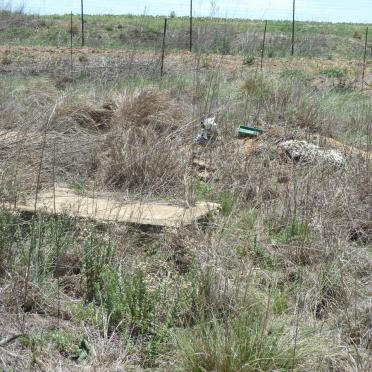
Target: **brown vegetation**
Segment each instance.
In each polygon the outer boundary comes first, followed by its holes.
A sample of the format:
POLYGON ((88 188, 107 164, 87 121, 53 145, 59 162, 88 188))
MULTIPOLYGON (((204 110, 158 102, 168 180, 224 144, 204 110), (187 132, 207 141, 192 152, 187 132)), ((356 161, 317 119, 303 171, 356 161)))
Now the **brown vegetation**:
POLYGON ((71 77, 69 62, 57 49, 16 49, 20 61, 1 67, 0 94, 0 193, 2 205, 0 219, 0 369, 80 370, 85 369, 109 370, 260 371, 282 370, 367 371, 371 366, 371 183, 369 150, 371 107, 368 92, 360 93, 354 83, 345 88, 331 83, 316 87, 322 68, 337 68, 339 62, 296 59, 290 62, 268 61, 261 75, 256 62, 246 66, 238 56, 210 56, 208 68, 196 65, 200 57, 186 52, 167 56, 167 74, 159 79, 158 63, 150 66, 151 54, 86 50, 80 52, 89 56, 83 64, 78 61, 71 77), (202 223, 160 230, 113 223, 102 226, 89 220, 45 213, 22 213, 14 208, 24 200, 36 200, 44 188, 56 192, 61 185, 94 201, 102 193, 114 203, 125 200, 174 202, 187 206, 198 200, 219 202, 221 213, 202 223), (326 160, 300 161, 281 148, 282 141, 307 140, 323 149, 339 151, 346 163, 332 167, 326 160), (192 145, 200 127, 201 113, 215 113, 219 134, 217 141, 203 147, 192 145), (257 126, 265 132, 256 139, 237 139, 237 127, 242 124, 257 126), (36 75, 29 72, 30 57, 41 67, 36 75))

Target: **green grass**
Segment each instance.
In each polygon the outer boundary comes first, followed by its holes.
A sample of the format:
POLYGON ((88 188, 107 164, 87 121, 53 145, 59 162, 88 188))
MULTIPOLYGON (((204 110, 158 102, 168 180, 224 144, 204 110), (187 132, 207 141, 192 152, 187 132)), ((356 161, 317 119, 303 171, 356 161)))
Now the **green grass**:
POLYGON ((293 345, 281 343, 281 338, 283 330, 279 324, 267 324, 264 310, 260 313, 251 308, 244 312, 239 317, 223 322, 214 319, 209 323, 202 324, 193 331, 190 338, 180 338, 181 358, 179 362, 180 370, 197 372, 206 371, 218 371, 222 372, 239 371, 267 371, 272 370, 283 371, 295 368, 298 362, 297 357, 293 357, 293 345))
MULTIPOLYGON (((63 368, 107 368, 199 371, 355 370, 356 359, 361 371, 368 358, 368 320, 363 324, 369 302, 362 290, 370 278, 369 261, 370 247, 361 241, 355 244, 348 240, 348 231, 368 216, 368 178, 363 160, 355 158, 342 170, 323 169, 309 164, 296 164, 277 151, 277 141, 290 137, 299 138, 315 132, 364 148, 369 140, 368 126, 371 109, 370 98, 348 83, 360 75, 351 66, 339 76, 343 62, 325 70, 319 61, 293 59, 297 66, 256 73, 257 60, 245 66, 240 61, 218 72, 214 67, 216 56, 204 52, 197 77, 193 66, 169 59, 164 78, 159 80, 158 72, 147 74, 120 71, 111 81, 93 73, 76 75, 66 88, 58 88, 53 73, 26 76, 3 73, 0 80, 0 108, 2 129, 39 128, 46 122, 45 115, 57 99, 63 100, 63 107, 100 107, 105 102, 135 99, 133 94, 155 88, 168 93, 172 104, 176 104, 185 123, 195 122, 195 127, 186 126, 164 144, 176 145, 173 156, 182 161, 182 171, 187 167, 186 151, 200 125, 198 116, 206 110, 218 110, 219 138, 211 153, 201 154, 214 161, 216 172, 207 183, 194 179, 192 191, 196 200, 220 202, 222 210, 207 223, 170 229, 140 229, 122 225, 98 225, 66 216, 54 217, 40 213, 31 217, 1 209, 0 214, 0 306, 4 313, 5 334, 20 326, 15 317, 25 309, 26 335, 13 342, 11 352, 28 357, 24 371, 37 364, 43 369, 53 369, 57 359, 63 368), (278 135, 259 138, 257 152, 246 156, 239 153, 236 131, 238 124, 257 120, 257 126, 278 130, 278 135), (24 303, 25 280, 28 263, 30 267, 28 292, 24 303), (194 101, 197 80, 200 88, 200 100, 194 101), (354 292, 359 296, 355 307, 354 292)), ((88 46, 129 47, 117 37, 131 27, 143 29, 149 40, 135 48, 150 49, 162 17, 91 17, 87 16, 88 46)), ((40 154, 37 146, 26 152, 19 166, 18 176, 26 175, 15 189, 14 148, 3 146, 1 169, 2 199, 13 201, 17 192, 21 197, 33 195, 35 188, 30 159, 37 166, 40 154)), ((91 195, 101 177, 98 171, 70 161, 76 156, 66 151, 68 165, 58 156, 57 177, 80 195, 91 195)), ((65 46, 67 31, 59 30, 67 17, 37 17, 41 30, 21 41, 25 29, 17 29, 11 42, 65 46)), ((158 195, 140 185, 132 191, 110 189, 103 181, 99 186, 105 191, 116 191, 119 198, 163 198, 169 201, 184 201, 184 173, 173 180, 180 187, 175 193, 166 181, 158 195)), ((226 48, 250 58, 257 58, 256 51, 236 50, 231 41, 220 39, 230 33, 225 20, 205 20, 215 27, 219 52, 226 48)), ((114 117, 112 132, 92 135, 92 142, 105 142, 98 147, 105 162, 110 142, 106 142, 118 126, 122 129, 125 119, 114 117)), ((42 171, 44 188, 51 186, 50 138, 42 171)), ((262 22, 231 21, 237 30, 260 29, 262 22)), ((16 67, 20 57, 9 48, 10 65, 5 63, 3 70, 16 67)), ((288 34, 289 22, 268 22, 271 26, 288 34)), ((176 18, 172 27, 187 28, 187 19, 176 18)), ((91 64, 96 56, 87 53, 87 60, 76 61, 78 66, 91 64)), ((321 24, 327 29, 343 37, 335 25, 321 24)), ((68 147, 71 137, 66 137, 66 142, 58 143, 57 149, 68 147)), ((76 128, 73 115, 67 113, 66 121, 76 128)), ((287 55, 284 46, 272 54, 287 55)), ((89 128, 78 134, 90 136, 89 128)), ((316 23, 305 32, 315 32, 316 23)), ((355 26, 345 25, 346 34, 355 26)))
MULTIPOLYGON (((159 16, 139 16, 125 15, 121 16, 97 15, 85 15, 86 46, 104 48, 114 48, 159 49, 161 44, 161 37, 163 28, 164 18, 159 16)), ((359 34, 363 35, 366 25, 362 24, 296 22, 296 55, 327 57, 331 54, 348 58, 360 57, 363 49, 363 39, 353 37, 359 34), (315 37, 321 35, 322 41, 310 41, 315 37), (324 41, 326 46, 320 46, 324 41)), ((194 18, 194 30, 200 28, 204 37, 199 40, 195 37, 194 42, 195 50, 200 49, 206 52, 215 52, 223 54, 253 54, 254 58, 260 54, 260 48, 252 47, 248 45, 234 46, 234 36, 243 33, 262 34, 264 25, 263 21, 251 20, 212 18, 194 18)), ((24 16, 24 26, 18 22, 14 24, 10 23, 2 38, 2 43, 20 45, 39 45, 65 47, 69 46, 70 16, 66 15, 60 16, 24 16)), ((288 57, 290 50, 291 21, 269 21, 267 30, 268 36, 266 48, 268 57, 288 57), (279 34, 288 36, 287 43, 279 42, 274 37, 279 34)), ((168 25, 169 30, 167 44, 167 49, 180 50, 188 48, 188 35, 189 19, 185 17, 176 17, 169 20, 168 25)), ((80 17, 75 14, 73 22, 73 42, 76 47, 81 44, 80 27, 80 17)), ((6 22, 7 15, 2 15, 6 22)))
POLYGON ((307 244, 312 241, 313 237, 310 227, 305 223, 300 222, 293 218, 287 225, 274 227, 270 227, 270 233, 272 244, 278 245, 295 243, 302 244, 307 244))
POLYGON ((19 341, 23 348, 30 348, 35 350, 40 349, 50 343, 56 351, 72 360, 79 362, 85 361, 89 355, 90 350, 86 340, 76 333, 60 330, 52 330, 45 332, 36 332, 28 336, 22 336, 19 341))
POLYGON ((337 78, 339 79, 345 76, 347 71, 345 70, 347 69, 337 67, 333 67, 331 68, 327 68, 320 71, 321 74, 329 78, 337 78))

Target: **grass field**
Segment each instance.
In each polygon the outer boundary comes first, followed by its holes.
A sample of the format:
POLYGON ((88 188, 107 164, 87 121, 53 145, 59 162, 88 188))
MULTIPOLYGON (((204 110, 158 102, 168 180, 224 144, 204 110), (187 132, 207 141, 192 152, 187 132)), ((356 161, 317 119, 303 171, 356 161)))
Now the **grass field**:
POLYGON ((78 17, 74 22, 74 49, 69 52, 69 16, 40 17, 4 12, 0 19, 0 204, 0 371, 44 370, 173 371, 369 371, 372 367, 372 268, 371 177, 372 71, 370 43, 367 51, 363 91, 361 78, 364 25, 299 23, 295 57, 289 57, 290 23, 269 21, 267 53, 261 68, 259 57, 263 23, 251 21, 197 19, 195 50, 188 53, 187 18, 171 19, 163 78, 160 74, 161 17, 87 16, 87 47, 79 48, 78 17), (154 228, 118 223, 102 224, 74 213, 50 214, 41 208, 30 214, 19 208, 26 200, 37 206, 42 191, 64 187, 83 197, 105 197, 119 204, 129 201, 163 202, 185 206, 201 201, 219 202, 220 211, 206 220, 175 228, 154 228), (203 114, 215 114, 219 132, 216 141, 205 146, 193 145, 203 114), (265 132, 257 139, 238 138, 237 131, 241 124, 259 127, 265 132), (284 146, 292 141, 300 145, 300 156, 284 146), (313 149, 303 156, 301 148, 313 149))
MULTIPOLYGON (((90 16, 85 16, 86 46, 104 48, 111 48, 160 49, 161 45, 164 21, 164 17, 140 16, 90 16)), ((366 24, 302 22, 296 22, 296 54, 300 56, 332 58, 361 58, 363 52, 366 24)), ((264 21, 212 18, 194 18, 194 48, 199 51, 229 54, 246 54, 259 55, 261 50, 264 27, 264 21)), ((2 32, 2 43, 21 45, 37 45, 63 47, 68 47, 70 43, 70 16, 26 16, 19 14, 3 12, 0 28, 2 32)), ((266 52, 269 57, 285 57, 289 55, 291 50, 291 34, 292 26, 290 21, 269 21, 267 27, 266 52)), ((189 49, 189 19, 185 17, 176 17, 168 20, 167 48, 173 50, 189 49)), ((76 46, 81 44, 80 25, 80 16, 73 15, 73 41, 76 46)), ((370 57, 372 51, 369 47, 368 53, 370 57)))

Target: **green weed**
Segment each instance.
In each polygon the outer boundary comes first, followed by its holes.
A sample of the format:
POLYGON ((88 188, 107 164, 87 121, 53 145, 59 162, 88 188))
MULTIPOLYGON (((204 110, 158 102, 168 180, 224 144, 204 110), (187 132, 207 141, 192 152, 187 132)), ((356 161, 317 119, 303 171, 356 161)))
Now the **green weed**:
POLYGON ((333 78, 338 79, 342 78, 346 76, 347 71, 345 68, 337 67, 332 67, 324 69, 323 69, 319 72, 323 75, 329 78, 333 78))
POLYGON ((293 369, 297 364, 297 358, 292 358, 292 347, 287 343, 282 341, 282 329, 278 326, 267 326, 264 313, 259 313, 249 309, 236 318, 223 322, 216 320, 207 323, 203 323, 190 332, 185 334, 179 341, 181 352, 180 359, 178 363, 181 370, 186 371, 219 371, 223 372, 236 371, 267 371, 274 370, 281 371, 293 369))
POLYGON ((263 268, 268 270, 272 270, 274 265, 273 260, 269 251, 262 246, 262 245, 258 243, 257 238, 257 236, 254 236, 252 245, 251 250, 251 256, 256 263, 256 264, 260 264, 263 268))
POLYGON ((258 217, 258 213, 256 209, 250 209, 250 210, 242 212, 241 219, 243 227, 241 228, 249 230, 253 230, 256 224, 258 217))
POLYGON ((229 192, 221 192, 219 196, 219 200, 218 200, 221 206, 221 211, 222 209, 223 214, 227 215, 230 214, 233 208, 234 202, 234 197, 233 193, 229 192))
POLYGON ((85 280, 86 296, 86 300, 90 302, 97 298, 97 296, 103 284, 103 274, 110 263, 112 258, 112 246, 110 241, 104 242, 98 238, 96 234, 92 232, 89 239, 86 243, 83 261, 83 269, 85 280))
POLYGON ((10 65, 12 62, 11 58, 8 56, 4 56, 3 58, 2 56, 1 63, 3 65, 10 65))
POLYGON ((285 69, 280 73, 280 77, 283 78, 298 80, 302 80, 306 78, 307 76, 307 75, 304 70, 299 69, 296 68, 292 69, 285 69))
POLYGON ((255 59, 254 55, 250 54, 249 54, 245 56, 244 55, 243 61, 243 65, 252 65, 254 63, 255 59))
POLYGON ((211 187, 209 184, 202 181, 199 181, 195 183, 195 193, 197 200, 208 200, 211 196, 212 192, 211 187))
POLYGON ((305 223, 299 222, 293 218, 288 225, 282 226, 275 226, 277 227, 270 226, 269 231, 270 236, 272 244, 278 245, 282 245, 294 243, 299 243, 306 244, 310 243, 313 239, 313 235, 311 230, 309 226, 305 223))
POLYGON ((203 54, 201 58, 201 66, 204 68, 208 69, 210 66, 210 56, 207 54, 203 54))
POLYGON ((12 213, 5 210, 1 210, 0 213, 0 278, 4 275, 6 271, 10 266, 10 260, 11 260, 13 244, 19 239, 18 230, 16 223, 16 218, 12 213))
POLYGON ((285 292, 278 289, 276 289, 273 293, 273 300, 272 305, 273 311, 275 315, 280 315, 284 313, 288 306, 285 292))

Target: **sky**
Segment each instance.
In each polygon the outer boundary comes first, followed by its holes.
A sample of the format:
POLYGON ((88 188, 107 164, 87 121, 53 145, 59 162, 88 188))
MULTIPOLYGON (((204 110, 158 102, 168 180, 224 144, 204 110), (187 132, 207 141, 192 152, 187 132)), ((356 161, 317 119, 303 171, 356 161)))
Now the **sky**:
MULTIPOLYGON (((193 11, 195 16, 213 16, 233 18, 266 19, 292 19, 292 6, 293 0, 193 0, 193 11)), ((296 0, 296 19, 300 20, 315 21, 350 22, 372 23, 372 0, 296 0)), ((179 16, 189 15, 190 0, 84 0, 85 13, 90 14, 138 14, 159 15, 168 15, 173 11, 179 16)), ((16 9, 22 4, 27 12, 41 14, 63 14, 71 12, 80 13, 80 0, 0 0, 0 6, 16 9)))

